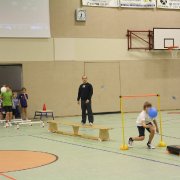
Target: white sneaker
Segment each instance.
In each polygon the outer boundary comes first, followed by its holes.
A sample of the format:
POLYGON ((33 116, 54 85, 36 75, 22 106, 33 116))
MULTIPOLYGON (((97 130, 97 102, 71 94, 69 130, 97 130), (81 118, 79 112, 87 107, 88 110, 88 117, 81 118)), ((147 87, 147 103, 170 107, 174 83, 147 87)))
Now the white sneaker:
POLYGON ((91 126, 93 126, 93 123, 91 122, 88 124, 91 126))
POLYGON ((8 124, 11 128, 12 126, 11 122, 10 121, 8 124))
POLYGON ((4 127, 6 128, 10 126, 9 125, 7 122, 4 127))
POLYGON ((148 143, 147 144, 148 148, 151 149, 155 149, 155 148, 152 144, 148 143))
POLYGON ((85 123, 81 122, 81 125, 84 126, 85 126, 85 123))

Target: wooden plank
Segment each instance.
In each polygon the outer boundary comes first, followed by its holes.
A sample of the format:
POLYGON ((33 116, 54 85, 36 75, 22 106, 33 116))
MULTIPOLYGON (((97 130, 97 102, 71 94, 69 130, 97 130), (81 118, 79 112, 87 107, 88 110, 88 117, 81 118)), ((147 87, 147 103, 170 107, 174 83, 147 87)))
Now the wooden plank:
POLYGON ((67 126, 72 126, 76 127, 74 126, 79 127, 93 129, 103 129, 106 130, 104 129, 110 130, 114 129, 110 127, 106 127, 101 125, 92 125, 94 126, 88 125, 83 125, 80 123, 65 122, 63 121, 48 121, 48 123, 54 123, 61 124, 67 126))
POLYGON ((99 140, 99 137, 96 137, 84 134, 76 134, 69 132, 59 131, 59 130, 55 133, 65 135, 73 136, 77 137, 75 136, 87 139, 95 140, 99 140))

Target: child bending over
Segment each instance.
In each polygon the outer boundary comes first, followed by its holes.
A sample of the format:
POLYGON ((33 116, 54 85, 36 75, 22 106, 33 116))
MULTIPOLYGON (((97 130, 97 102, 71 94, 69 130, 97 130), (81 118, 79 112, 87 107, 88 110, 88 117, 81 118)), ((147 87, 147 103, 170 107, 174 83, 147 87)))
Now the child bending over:
POLYGON ((152 104, 148 102, 145 102, 143 107, 143 111, 141 112, 137 118, 137 120, 136 122, 139 134, 139 136, 135 137, 130 137, 128 143, 129 147, 133 147, 133 142, 136 141, 143 141, 145 138, 145 129, 150 133, 149 135, 149 139, 147 143, 147 147, 150 149, 154 149, 155 148, 151 143, 154 137, 155 133, 155 132, 159 133, 159 131, 156 120, 149 117, 148 112, 149 108, 153 107, 152 106, 152 104))

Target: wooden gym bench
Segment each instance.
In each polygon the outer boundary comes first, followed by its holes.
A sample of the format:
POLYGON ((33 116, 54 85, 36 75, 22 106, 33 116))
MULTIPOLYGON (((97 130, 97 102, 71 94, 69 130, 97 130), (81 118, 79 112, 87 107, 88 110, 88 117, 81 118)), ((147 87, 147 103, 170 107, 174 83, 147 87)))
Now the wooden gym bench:
POLYGON ((88 139, 103 141, 106 141, 110 140, 109 134, 109 130, 114 129, 112 128, 106 127, 99 125, 92 125, 94 126, 87 125, 83 125, 80 123, 66 122, 58 121, 52 120, 54 121, 48 121, 49 125, 49 131, 53 133, 56 133, 65 135, 76 136, 88 139), (80 134, 79 132, 79 128, 97 129, 99 129, 99 137, 96 137, 85 134, 80 134), (68 126, 72 126, 73 131, 72 133, 70 132, 66 132, 59 130, 58 129, 58 125, 68 126))

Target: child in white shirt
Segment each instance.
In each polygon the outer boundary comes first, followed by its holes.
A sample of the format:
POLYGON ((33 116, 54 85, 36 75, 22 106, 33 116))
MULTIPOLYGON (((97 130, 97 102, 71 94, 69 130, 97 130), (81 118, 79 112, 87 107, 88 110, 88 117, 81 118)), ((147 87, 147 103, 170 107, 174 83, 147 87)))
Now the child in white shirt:
POLYGON ((143 111, 141 112, 137 118, 137 120, 136 122, 139 133, 139 136, 137 137, 130 137, 128 143, 129 147, 132 147, 134 141, 143 141, 145 138, 145 129, 150 133, 149 135, 149 139, 147 145, 149 149, 153 149, 155 148, 151 143, 154 137, 155 132, 157 132, 158 133, 159 131, 156 120, 149 117, 148 112, 149 108, 153 107, 152 106, 152 104, 148 102, 145 102, 143 107, 143 111))

